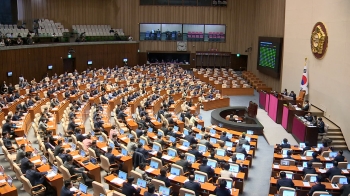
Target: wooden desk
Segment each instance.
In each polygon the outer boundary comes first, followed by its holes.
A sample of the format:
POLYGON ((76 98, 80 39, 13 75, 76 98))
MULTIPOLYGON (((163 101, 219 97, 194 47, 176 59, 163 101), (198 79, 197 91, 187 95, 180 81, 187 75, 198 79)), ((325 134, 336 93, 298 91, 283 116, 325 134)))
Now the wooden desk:
POLYGON ((221 93, 224 96, 243 95, 254 95, 254 89, 252 88, 222 88, 221 93))
POLYGON ((206 111, 218 108, 226 107, 230 106, 230 98, 219 98, 221 99, 210 100, 206 100, 202 102, 204 108, 202 109, 206 111))
POLYGON ((55 116, 56 121, 55 121, 57 125, 60 121, 60 119, 62 119, 64 112, 69 105, 69 101, 65 100, 62 102, 60 102, 60 104, 54 108, 51 109, 51 111, 55 116))
POLYGON ((34 106, 30 107, 28 110, 29 113, 32 120, 31 121, 33 122, 35 118, 35 114, 38 113, 40 114, 42 112, 41 110, 41 106, 45 105, 46 103, 50 101, 48 98, 43 98, 45 99, 42 99, 34 104, 34 106))
MULTIPOLYGON (((52 178, 49 178, 45 177, 47 182, 56 190, 57 195, 60 195, 62 187, 63 187, 63 179, 62 175, 58 173, 57 175, 52 178)), ((36 169, 40 172, 46 172, 50 170, 50 165, 46 164, 47 165, 44 165, 36 169)))
MULTIPOLYGON (((2 183, 1 182, 0 191, 0 195, 3 196, 18 196, 17 188, 12 184, 12 186, 11 186, 6 182, 2 183)), ((0 175, 0 180, 5 180, 7 179, 7 175, 2 175, 1 177, 0 175)))
MULTIPOLYGON (((312 159, 312 157, 297 155, 292 155, 292 158, 296 161, 308 161, 312 159)), ((333 158, 327 158, 327 159, 324 157, 319 156, 318 158, 319 158, 322 163, 328 162, 332 162, 333 158)), ((279 160, 284 159, 284 156, 281 154, 274 153, 274 160, 279 160)))
POLYGON ((22 97, 24 98, 20 98, 16 100, 13 102, 7 104, 5 108, 4 106, 2 109, 2 113, 3 111, 6 116, 9 112, 15 113, 16 109, 16 106, 27 99, 26 97, 22 97))
POLYGON ((305 125, 303 121, 301 120, 296 116, 294 116, 293 123, 292 134, 298 143, 308 141, 310 146, 317 146, 318 136, 318 132, 319 128, 315 126, 309 126, 305 125))
MULTIPOLYGON (((95 165, 90 162, 87 164, 83 164, 83 161, 90 159, 86 157, 77 156, 79 157, 74 158, 74 161, 80 165, 80 166, 86 168, 84 169, 88 171, 88 176, 93 179, 93 180, 98 182, 101 183, 101 169, 99 165, 100 164, 97 164, 95 165)), ((69 154, 73 156, 79 155, 79 151, 77 150, 69 153, 69 154)))

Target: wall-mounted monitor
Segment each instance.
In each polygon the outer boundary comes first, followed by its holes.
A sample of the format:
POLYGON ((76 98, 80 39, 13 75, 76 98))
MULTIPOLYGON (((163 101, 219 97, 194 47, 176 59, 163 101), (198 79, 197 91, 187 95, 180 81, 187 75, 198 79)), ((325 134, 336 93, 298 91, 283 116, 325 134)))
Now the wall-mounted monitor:
POLYGON ((7 75, 8 77, 12 77, 13 73, 11 72, 7 72, 7 75))
POLYGON ((275 37, 259 37, 258 43, 257 68, 259 71, 272 77, 276 78, 280 78, 281 63, 282 51, 283 38, 275 37))
POLYGON ((48 65, 47 69, 50 70, 54 69, 53 68, 53 65, 48 65))
POLYGON ((128 61, 127 57, 126 59, 125 57, 123 60, 124 63, 127 63, 128 61))
POLYGON ((92 61, 88 61, 87 63, 88 65, 92 65, 92 61))

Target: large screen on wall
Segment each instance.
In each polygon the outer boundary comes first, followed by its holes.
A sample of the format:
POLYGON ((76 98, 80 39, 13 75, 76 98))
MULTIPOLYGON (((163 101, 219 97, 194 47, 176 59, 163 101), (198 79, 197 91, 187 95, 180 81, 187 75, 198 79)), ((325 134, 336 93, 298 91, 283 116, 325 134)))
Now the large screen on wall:
POLYGON ((258 46, 258 53, 257 68, 259 71, 272 77, 279 78, 280 76, 281 61, 283 38, 273 37, 259 37, 258 46))

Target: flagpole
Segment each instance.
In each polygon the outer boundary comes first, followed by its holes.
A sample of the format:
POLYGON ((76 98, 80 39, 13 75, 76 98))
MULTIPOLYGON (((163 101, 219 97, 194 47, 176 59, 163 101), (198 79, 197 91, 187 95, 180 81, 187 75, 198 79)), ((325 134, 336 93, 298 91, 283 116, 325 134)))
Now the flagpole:
MULTIPOLYGON (((307 60, 309 58, 305 57, 304 67, 306 67, 307 66, 307 60)), ((307 93, 304 98, 305 100, 308 100, 309 99, 309 94, 307 93)), ((308 69, 307 67, 306 69, 308 69)), ((308 77, 308 76, 307 76, 308 77)), ((308 79, 308 78, 307 78, 308 79)))

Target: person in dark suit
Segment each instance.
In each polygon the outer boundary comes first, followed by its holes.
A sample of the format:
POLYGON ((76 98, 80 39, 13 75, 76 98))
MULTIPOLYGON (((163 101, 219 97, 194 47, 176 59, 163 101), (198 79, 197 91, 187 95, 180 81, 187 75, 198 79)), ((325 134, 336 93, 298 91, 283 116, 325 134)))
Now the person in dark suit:
POLYGON ((317 122, 317 126, 319 129, 318 133, 319 131, 319 133, 323 133, 326 131, 324 129, 325 125, 321 117, 319 117, 317 122))
POLYGON ((97 148, 96 144, 96 140, 93 140, 91 144, 90 148, 94 151, 97 158, 100 158, 101 153, 102 154, 99 148, 97 148))
POLYGON ((192 165, 186 160, 185 159, 185 154, 183 153, 182 152, 179 156, 180 160, 179 160, 174 163, 182 167, 184 172, 187 172, 189 167, 192 165))
POLYGON ((282 144, 279 146, 283 149, 284 148, 291 148, 291 146, 288 142, 288 139, 286 138, 284 138, 282 144))
POLYGON ((73 132, 75 129, 76 128, 80 126, 74 122, 74 117, 71 117, 68 125, 67 132, 69 133, 73 133, 73 132))
POLYGON ((164 182, 167 188, 168 187, 171 185, 170 182, 169 178, 167 176, 167 170, 164 168, 163 167, 160 171, 160 175, 157 176, 156 179, 164 182))
POLYGON ((214 148, 212 144, 210 142, 210 136, 207 134, 205 134, 204 137, 204 139, 200 140, 199 143, 206 146, 209 150, 209 148, 214 148))
POLYGON ((312 122, 313 121, 313 117, 309 111, 304 117, 308 122, 312 122))
POLYGON ((316 172, 315 168, 312 167, 312 162, 309 161, 307 164, 307 168, 306 166, 303 170, 304 177, 306 174, 316 174, 316 172))
POLYGON ((114 164, 118 162, 116 161, 121 159, 120 158, 123 156, 119 155, 120 156, 115 156, 112 152, 113 149, 110 147, 109 148, 108 146, 107 151, 105 155, 108 159, 110 164, 114 164))
POLYGON ((197 140, 195 138, 195 133, 191 131, 193 130, 189 130, 189 134, 184 137, 185 141, 186 140, 191 144, 196 144, 197 142, 197 140))
POLYGON ((13 127, 14 129, 15 127, 11 124, 11 120, 10 119, 6 119, 5 122, 2 127, 2 132, 5 133, 5 132, 11 134, 9 135, 14 135, 13 127))
POLYGON ((55 146, 54 152, 54 156, 57 156, 59 154, 60 150, 61 149, 63 144, 62 145, 63 141, 62 140, 58 140, 58 145, 55 146))
POLYGON ((287 96, 288 96, 288 92, 287 89, 283 89, 285 90, 280 94, 287 96))
POLYGON ((215 188, 214 193, 217 196, 230 196, 231 194, 230 190, 227 187, 226 189, 227 184, 226 180, 221 180, 219 186, 215 188))
POLYGON ((9 138, 10 136, 8 132, 4 132, 2 140, 3 140, 3 143, 6 148, 6 149, 11 150, 15 150, 15 149, 12 145, 11 139, 9 138))
POLYGON ((142 136, 143 134, 144 129, 143 131, 142 128, 142 127, 143 126, 139 125, 135 132, 136 132, 136 134, 138 138, 142 136))
POLYGON ((293 100, 296 100, 296 93, 295 95, 294 91, 291 91, 289 95, 289 96, 293 98, 293 100))
POLYGON ((76 136, 75 134, 77 141, 83 142, 82 141, 85 139, 87 138, 81 133, 81 129, 79 128, 75 128, 75 130, 76 136))
POLYGON ((166 144, 167 146, 167 142, 166 142, 161 138, 163 137, 160 133, 159 135, 158 133, 157 138, 154 142, 160 143, 159 144, 162 146, 163 150, 166 144))
POLYGON ((335 157, 333 161, 337 161, 339 163, 340 162, 344 162, 345 161, 345 157, 343 155, 343 151, 341 150, 339 150, 336 157, 335 157))
POLYGON ((61 158, 61 159, 63 163, 67 161, 67 154, 64 148, 60 148, 59 152, 58 157, 61 158))
POLYGON ((70 175, 74 175, 77 174, 82 176, 85 182, 85 183, 90 182, 92 182, 92 178, 91 180, 87 175, 87 173, 89 172, 85 171, 84 167, 78 168, 76 168, 73 164, 73 157, 71 155, 67 155, 67 161, 62 165, 66 168, 67 168, 70 174, 70 175))
POLYGON ((145 159, 148 159, 149 157, 149 152, 153 151, 151 150, 146 150, 143 148, 143 144, 142 143, 138 143, 138 148, 134 151, 139 152, 144 155, 145 159))
POLYGON ((200 153, 197 149, 197 145, 196 144, 192 144, 191 147, 191 148, 192 149, 188 150, 188 153, 192 154, 196 157, 196 161, 197 160, 203 156, 202 153, 200 153))
POLYGON ((196 196, 199 196, 199 193, 201 189, 201 186, 199 182, 194 181, 195 179, 194 175, 190 175, 188 179, 190 180, 186 182, 185 181, 183 188, 184 188, 194 191, 196 194, 196 196))
POLYGON ((310 160, 311 163, 316 162, 321 162, 321 161, 318 157, 317 159, 318 153, 316 152, 315 151, 312 155, 313 159, 310 160))
POLYGON ((43 184, 43 183, 45 180, 44 174, 45 175, 49 172, 37 172, 35 169, 35 165, 33 163, 29 163, 28 165, 30 169, 27 170, 25 174, 27 175, 25 176, 30 182, 32 186, 37 186, 35 185, 43 184))
POLYGON ((55 148, 49 141, 49 138, 46 136, 44 136, 44 142, 45 148, 46 150, 51 149, 53 152, 55 148))
POLYGON ((25 156, 25 144, 21 144, 20 147, 17 152, 16 159, 16 163, 19 164, 20 164, 21 158, 22 160, 25 156))
POLYGON ((134 177, 128 177, 127 182, 124 183, 122 189, 122 194, 126 195, 127 196, 139 196, 140 194, 141 188, 137 187, 136 189, 132 184, 134 180, 134 177))
POLYGON ((305 151, 310 150, 311 150, 311 148, 308 141, 305 142, 305 147, 303 149, 301 154, 303 155, 305 151))
POLYGON ((309 195, 312 196, 315 191, 326 191, 326 186, 323 184, 321 184, 321 181, 320 177, 316 176, 316 180, 315 185, 313 185, 309 192, 309 195))
POLYGON ((305 100, 304 106, 302 108, 303 111, 309 111, 310 105, 309 106, 309 101, 307 100, 305 100))
POLYGON ((240 142, 236 148, 235 152, 237 153, 241 153, 245 155, 245 158, 247 156, 247 152, 246 152, 245 148, 241 147, 244 145, 241 143, 240 142))
POLYGON ((18 121, 22 118, 20 118, 19 111, 16 110, 14 115, 12 117, 12 121, 18 121))
POLYGON ((208 160, 207 158, 203 158, 202 161, 202 163, 199 167, 199 171, 203 172, 208 174, 208 178, 209 178, 213 177, 214 173, 213 167, 212 169, 211 167, 207 165, 208 160))
POLYGON ((30 169, 30 160, 29 160, 31 157, 31 153, 29 150, 27 153, 26 151, 25 157, 21 160, 20 165, 21 172, 24 174, 26 174, 26 171, 30 169))
POLYGON ((342 174, 342 170, 339 168, 338 167, 338 163, 337 161, 333 161, 333 167, 329 169, 328 170, 326 173, 326 174, 328 177, 330 181, 334 175, 340 175, 342 174))
POLYGON ((342 192, 341 196, 348 196, 350 193, 350 179, 348 176, 347 180, 347 184, 342 185, 342 187, 340 188, 341 194, 342 192))
POLYGON ((73 196, 75 194, 81 194, 81 191, 70 191, 70 190, 73 186, 72 182, 69 179, 68 181, 64 181, 64 186, 62 187, 60 196, 73 196))
POLYGON ((220 135, 220 140, 224 141, 222 142, 229 141, 231 140, 226 136, 227 133, 225 131, 221 133, 223 134, 220 135))
POLYGON ((290 150, 287 151, 287 156, 283 158, 286 159, 290 159, 294 160, 294 158, 292 156, 292 151, 290 150))
POLYGON ((283 186, 283 187, 287 187, 294 188, 294 184, 292 180, 293 179, 290 179, 286 178, 286 174, 285 172, 281 172, 280 175, 280 179, 277 180, 277 190, 281 189, 279 188, 283 186))

